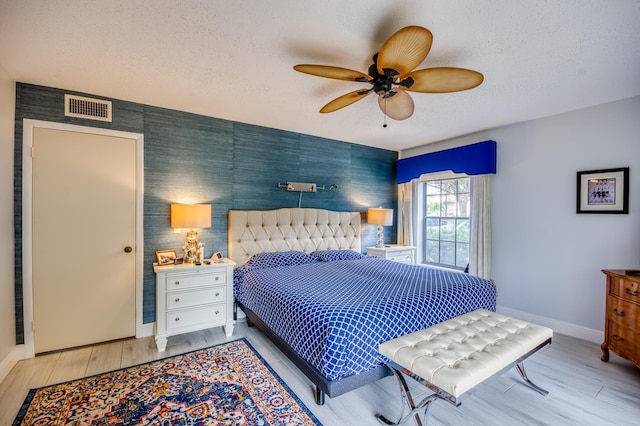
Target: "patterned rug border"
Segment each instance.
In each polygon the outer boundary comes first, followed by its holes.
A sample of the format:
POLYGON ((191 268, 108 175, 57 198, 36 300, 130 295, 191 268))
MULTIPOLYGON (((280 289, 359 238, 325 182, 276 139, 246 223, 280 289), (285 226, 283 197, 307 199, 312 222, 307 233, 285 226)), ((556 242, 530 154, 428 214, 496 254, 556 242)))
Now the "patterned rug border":
POLYGON ((38 391, 46 388, 74 382, 112 373, 123 370, 166 360, 175 357, 182 356, 201 351, 237 342, 241 342, 245 343, 263 364, 307 414, 318 426, 322 426, 322 424, 306 405, 264 358, 254 346, 244 337, 220 343, 157 359, 112 370, 83 377, 30 389, 14 421, 12 426, 19 426, 27 411, 34 397, 38 391))

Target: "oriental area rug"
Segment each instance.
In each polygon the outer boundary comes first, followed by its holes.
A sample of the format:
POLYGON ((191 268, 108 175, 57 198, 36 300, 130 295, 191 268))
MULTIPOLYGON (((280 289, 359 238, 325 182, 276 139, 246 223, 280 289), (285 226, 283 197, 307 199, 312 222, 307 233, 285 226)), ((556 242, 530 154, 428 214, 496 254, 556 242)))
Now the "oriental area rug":
POLYGON ((172 357, 85 378, 31 390, 13 425, 172 425, 321 425, 316 418, 244 338, 230 342, 172 357))

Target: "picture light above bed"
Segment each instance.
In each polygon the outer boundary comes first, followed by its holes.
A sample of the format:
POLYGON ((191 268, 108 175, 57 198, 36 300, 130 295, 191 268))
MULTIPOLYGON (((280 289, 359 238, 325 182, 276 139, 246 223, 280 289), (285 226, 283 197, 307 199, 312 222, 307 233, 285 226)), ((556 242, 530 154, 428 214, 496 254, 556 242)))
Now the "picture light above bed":
POLYGON ((317 190, 323 190, 327 189, 329 190, 338 188, 338 184, 325 185, 319 186, 315 183, 295 182, 279 182, 278 185, 279 188, 286 188, 287 191, 306 192, 317 192, 317 190))
POLYGON ((324 185, 320 186, 315 183, 295 182, 279 182, 277 186, 280 188, 284 188, 288 191, 295 191, 300 193, 299 195, 298 208, 302 208, 302 196, 303 192, 317 192, 317 190, 323 190, 327 189, 329 190, 338 188, 338 184, 324 185))

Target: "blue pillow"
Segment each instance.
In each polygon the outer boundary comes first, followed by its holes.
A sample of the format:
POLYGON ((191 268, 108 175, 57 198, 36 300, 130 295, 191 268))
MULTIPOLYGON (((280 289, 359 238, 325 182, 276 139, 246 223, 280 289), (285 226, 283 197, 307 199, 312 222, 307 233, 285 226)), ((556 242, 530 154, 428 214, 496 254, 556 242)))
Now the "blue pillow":
POLYGON ((345 260, 355 260, 364 258, 364 255, 355 251, 347 249, 341 250, 321 250, 312 252, 311 255, 316 257, 319 261, 328 262, 326 261, 345 260))
POLYGON ((317 258, 301 251, 287 251, 285 252, 267 252, 255 254, 248 260, 244 266, 251 268, 266 268, 282 266, 299 265, 308 263, 317 262, 317 258))

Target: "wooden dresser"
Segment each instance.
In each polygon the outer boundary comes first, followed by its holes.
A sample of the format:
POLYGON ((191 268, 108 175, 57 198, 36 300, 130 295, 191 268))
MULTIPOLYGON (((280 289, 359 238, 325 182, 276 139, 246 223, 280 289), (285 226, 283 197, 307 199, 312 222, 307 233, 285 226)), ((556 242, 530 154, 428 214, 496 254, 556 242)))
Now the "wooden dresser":
POLYGON ((604 341, 601 346, 603 355, 601 359, 606 362, 609 358, 609 350, 613 351, 620 356, 629 360, 640 368, 640 275, 628 275, 625 270, 601 270, 607 276, 606 312, 604 334, 604 341))

